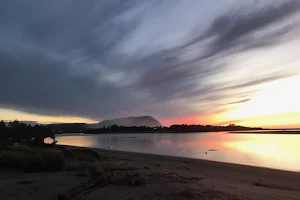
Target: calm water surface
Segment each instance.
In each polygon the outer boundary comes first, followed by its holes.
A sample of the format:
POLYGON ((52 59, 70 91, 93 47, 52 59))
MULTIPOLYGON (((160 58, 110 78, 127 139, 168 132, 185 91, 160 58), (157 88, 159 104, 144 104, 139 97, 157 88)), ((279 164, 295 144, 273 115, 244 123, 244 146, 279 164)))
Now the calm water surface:
POLYGON ((176 156, 202 159, 241 164, 296 171, 300 172, 300 135, 260 134, 230 134, 226 132, 213 132, 211 133, 175 133, 177 134, 161 133, 127 134, 111 134, 89 135, 71 134, 57 135, 58 144, 107 149, 155 154, 176 156))

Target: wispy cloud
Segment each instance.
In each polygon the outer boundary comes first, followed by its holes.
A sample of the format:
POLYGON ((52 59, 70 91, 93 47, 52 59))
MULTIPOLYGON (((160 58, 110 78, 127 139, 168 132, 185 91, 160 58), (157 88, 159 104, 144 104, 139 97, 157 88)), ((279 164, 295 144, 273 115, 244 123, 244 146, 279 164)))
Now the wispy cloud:
MULTIPOLYGON (((99 119, 117 116, 121 109, 132 115, 153 115, 159 117, 182 116, 199 114, 213 107, 223 106, 225 102, 242 103, 250 97, 240 100, 240 93, 245 93, 245 89, 251 94, 250 87, 286 77, 291 75, 273 65, 273 71, 261 69, 264 73, 260 73, 254 78, 249 78, 247 73, 237 76, 230 64, 232 57, 259 48, 268 48, 292 40, 299 27, 300 18, 297 14, 300 8, 300 1, 282 1, 266 3, 258 7, 254 1, 246 5, 237 1, 225 1, 217 5, 207 1, 183 1, 143 2, 138 0, 122 1, 115 0, 111 1, 53 1, 43 2, 31 0, 27 1, 5 0, 0 2, 0 83, 3 87, 0 99, 0 106, 32 113, 48 115, 68 115, 99 119), (230 73, 230 79, 223 78, 230 73), (210 7, 212 12, 206 12, 210 7)), ((295 68, 291 71, 298 72, 299 68, 295 68)), ((239 68, 249 68, 249 66, 239 66, 239 68)))

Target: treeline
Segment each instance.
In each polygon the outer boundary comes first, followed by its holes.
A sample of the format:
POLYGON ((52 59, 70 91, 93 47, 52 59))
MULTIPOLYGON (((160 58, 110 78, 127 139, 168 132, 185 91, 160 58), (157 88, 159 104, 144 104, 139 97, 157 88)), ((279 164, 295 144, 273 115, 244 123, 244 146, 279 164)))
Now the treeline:
POLYGON ((138 126, 140 127, 135 126, 129 127, 114 125, 106 127, 94 129, 87 129, 81 132, 89 134, 110 133, 178 133, 199 132, 211 132, 230 131, 234 131, 255 130, 260 130, 263 128, 253 128, 241 126, 236 126, 232 124, 228 126, 223 126, 201 125, 189 125, 184 124, 180 125, 173 125, 169 127, 154 127, 138 126))
POLYGON ((111 125, 113 126, 109 126, 101 128, 99 128, 87 129, 83 132, 89 134, 108 133, 144 133, 163 132, 167 132, 168 128, 169 127, 155 127, 137 126, 128 127, 115 125, 111 125))
POLYGON ((53 143, 55 143, 55 137, 54 133, 51 128, 46 126, 40 125, 35 124, 37 125, 32 126, 24 123, 20 123, 20 122, 16 120, 16 121, 5 123, 4 121, 0 121, 0 145, 8 145, 16 143, 20 143, 38 145, 44 144, 44 139, 49 137, 53 139, 53 143))
POLYGON ((181 125, 173 125, 169 128, 171 132, 212 132, 231 131, 235 131, 254 130, 262 130, 262 128, 253 128, 241 126, 237 126, 233 124, 231 124, 227 126, 222 126, 204 125, 187 125, 183 124, 181 125))
POLYGON ((81 133, 86 130, 88 129, 88 125, 84 123, 63 123, 59 124, 50 124, 46 126, 48 127, 55 131, 57 134, 62 133, 81 133))

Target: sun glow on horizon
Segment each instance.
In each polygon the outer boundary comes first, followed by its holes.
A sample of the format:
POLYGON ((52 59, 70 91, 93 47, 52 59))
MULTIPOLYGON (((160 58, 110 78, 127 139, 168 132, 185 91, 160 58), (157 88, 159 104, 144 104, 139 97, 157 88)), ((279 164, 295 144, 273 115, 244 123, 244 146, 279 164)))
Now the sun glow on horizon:
POLYGON ((222 121, 233 121, 235 120, 247 125, 258 126, 256 125, 273 127, 274 126, 280 126, 284 127, 300 125, 300 96, 298 93, 297 88, 300 84, 300 75, 268 83, 263 85, 259 91, 252 96, 250 101, 241 104, 237 106, 232 106, 228 112, 221 113, 217 115, 216 119, 222 121))
MULTIPOLYGON (((249 101, 227 106, 221 108, 217 108, 213 111, 198 115, 182 117, 158 118, 163 126, 169 126, 173 124, 198 124, 227 125, 231 123, 245 126, 271 128, 300 128, 300 96, 297 92, 297 86, 300 86, 300 75, 291 77, 276 81, 270 82, 260 86, 258 91, 251 96, 249 101)), ((95 120, 81 117, 63 116, 47 116, 35 114, 31 114, 19 111, 8 109, 0 109, 0 119, 6 120, 33 121, 40 123, 73 123, 77 122, 88 123, 98 123, 95 120)))

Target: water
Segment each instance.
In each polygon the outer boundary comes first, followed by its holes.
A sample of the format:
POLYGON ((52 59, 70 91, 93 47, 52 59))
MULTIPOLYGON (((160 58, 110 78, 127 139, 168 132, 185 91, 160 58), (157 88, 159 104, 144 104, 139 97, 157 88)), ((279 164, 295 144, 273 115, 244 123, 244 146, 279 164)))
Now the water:
POLYGON ((224 132, 214 132, 210 133, 175 133, 177 134, 161 133, 125 134, 108 134, 92 135, 66 134, 57 136, 58 144, 86 147, 88 147, 117 150, 135 152, 175 156, 202 159, 232 163, 287 170, 300 172, 300 135, 276 134, 231 134, 224 132))

